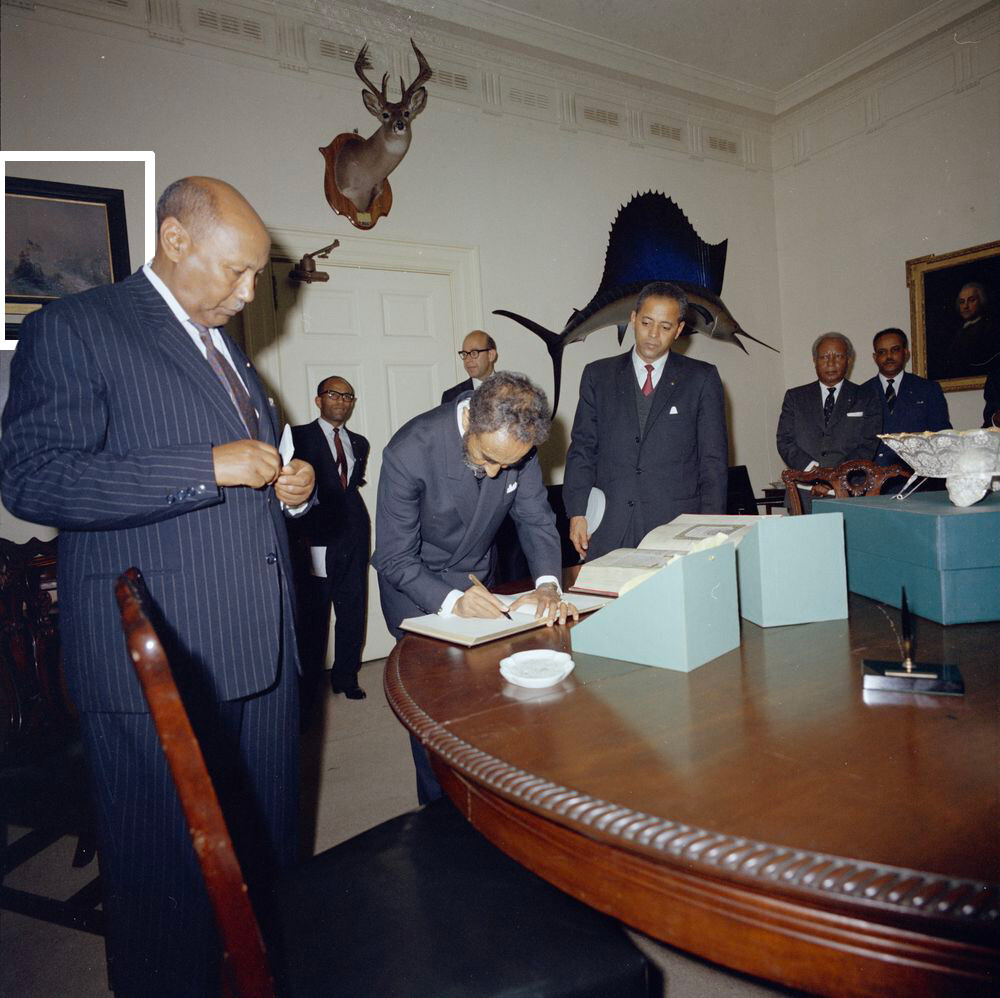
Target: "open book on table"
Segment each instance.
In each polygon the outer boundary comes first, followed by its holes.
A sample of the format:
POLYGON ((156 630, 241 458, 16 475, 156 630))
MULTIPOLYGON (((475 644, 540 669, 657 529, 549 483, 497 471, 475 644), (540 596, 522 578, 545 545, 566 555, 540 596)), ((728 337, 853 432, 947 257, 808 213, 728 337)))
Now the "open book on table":
MULTIPOLYGON (((403 630, 469 647, 506 637, 544 625, 547 618, 535 619, 535 603, 527 603, 511 612, 512 620, 503 617, 492 619, 465 618, 454 615, 443 616, 434 614, 404 619, 400 625, 403 630)), ((608 602, 608 598, 597 596, 575 595, 569 599, 581 614, 597 610, 608 602)), ((509 608, 524 593, 512 595, 497 595, 509 608)))
POLYGON ((644 537, 637 548, 620 548, 583 564, 575 583, 569 590, 572 594, 583 593, 612 597, 619 595, 648 578, 675 558, 714 544, 719 534, 735 544, 763 517, 757 516, 694 514, 682 514, 669 523, 655 528, 644 537))

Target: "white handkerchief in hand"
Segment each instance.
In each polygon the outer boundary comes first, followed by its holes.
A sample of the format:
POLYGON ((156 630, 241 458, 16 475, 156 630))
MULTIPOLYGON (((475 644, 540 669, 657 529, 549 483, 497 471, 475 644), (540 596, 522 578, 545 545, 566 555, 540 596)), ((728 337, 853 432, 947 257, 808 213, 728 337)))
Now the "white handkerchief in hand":
MULTIPOLYGON (((282 460, 282 465, 287 467, 294 455, 294 445, 291 426, 286 423, 278 445, 279 454, 282 460)), ((282 510, 287 509, 286 504, 282 501, 280 504, 282 510)), ((325 577, 325 571, 322 577, 325 577)))
POLYGON ((673 415, 678 414, 678 411, 676 406, 671 406, 671 407, 668 414, 673 415))
POLYGON ((285 424, 278 446, 279 453, 282 459, 283 465, 288 465, 294 456, 294 445, 291 427, 289 424, 285 424))

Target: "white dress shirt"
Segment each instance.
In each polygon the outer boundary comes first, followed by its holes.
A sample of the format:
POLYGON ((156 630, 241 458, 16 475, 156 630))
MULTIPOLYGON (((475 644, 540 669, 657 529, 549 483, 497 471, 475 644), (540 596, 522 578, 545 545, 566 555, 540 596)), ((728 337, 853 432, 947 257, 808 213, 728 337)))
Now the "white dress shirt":
MULTIPOLYGON (((339 434, 346 460, 346 475, 349 482, 353 473, 355 458, 349 435, 345 426, 341 426, 339 434)), ((335 462, 337 458, 334 427, 320 416, 316 421, 326 438, 335 462)))
MULTIPOLYGON (((644 385, 647 377, 646 362, 642 360, 634 347, 631 353, 634 370, 640 390, 644 385)), ((655 361, 651 362, 653 368, 652 375, 652 382, 654 390, 658 384, 669 355, 669 351, 655 361)))
MULTIPOLYGON (((896 395, 899 395, 900 387, 906 371, 901 371, 898 375, 894 376, 893 381, 893 389, 896 395)), ((882 386, 883 392, 887 391, 889 379, 884 376, 880 372, 878 376, 882 386)))

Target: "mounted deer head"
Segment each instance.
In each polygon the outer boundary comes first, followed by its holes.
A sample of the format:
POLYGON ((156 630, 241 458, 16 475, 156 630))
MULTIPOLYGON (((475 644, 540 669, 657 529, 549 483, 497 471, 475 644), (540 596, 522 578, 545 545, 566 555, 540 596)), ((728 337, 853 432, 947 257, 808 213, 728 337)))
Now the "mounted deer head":
POLYGON ((386 178, 398 165, 408 150, 411 139, 411 122, 426 106, 427 92, 423 84, 431 78, 432 71, 423 55, 411 39, 411 45, 416 56, 419 69, 417 75, 408 86, 400 77, 401 98, 399 102, 388 101, 386 91, 389 73, 383 75, 380 88, 376 88, 364 72, 372 68, 366 43, 361 49, 355 62, 355 71, 367 88, 362 95, 364 104, 370 113, 381 121, 381 127, 367 139, 344 143, 336 152, 334 164, 334 177, 338 190, 361 212, 365 212, 382 190, 386 178))

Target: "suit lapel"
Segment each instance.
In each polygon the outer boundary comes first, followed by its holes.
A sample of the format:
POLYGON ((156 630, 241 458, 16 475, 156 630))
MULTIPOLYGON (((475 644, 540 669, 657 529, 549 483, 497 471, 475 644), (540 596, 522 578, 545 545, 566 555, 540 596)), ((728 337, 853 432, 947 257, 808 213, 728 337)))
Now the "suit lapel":
POLYGON ((623 418, 630 420, 631 426, 629 431, 637 436, 639 428, 638 412, 634 386, 635 374, 632 359, 632 351, 622 356, 615 375, 615 392, 620 405, 614 407, 621 413, 623 418))
MULTIPOLYGON (((276 446, 279 439, 279 433, 275 408, 251 362, 228 334, 223 329, 222 334, 230 351, 230 355, 242 379, 247 386, 253 406, 257 409, 259 416, 259 439, 276 446)), ((230 398, 230 405, 234 408, 230 398)))
POLYGON ((463 442, 458 428, 454 402, 453 403, 446 409, 444 433, 445 446, 443 448, 447 476, 451 483, 456 509, 467 529, 473 519, 480 495, 480 489, 477 485, 474 474, 465 464, 463 442))
POLYGON ((362 477, 367 456, 368 446, 366 440, 362 437, 348 430, 347 432, 350 440, 355 459, 350 479, 348 484, 348 488, 357 488, 362 477))
POLYGON ((336 461, 324 431, 318 422, 313 422, 309 427, 309 433, 311 440, 310 452, 317 457, 315 468, 317 478, 323 485, 325 489, 341 491, 339 472, 336 466, 336 461))
MULTIPOLYGON (((142 273, 138 271, 136 283, 129 288, 129 299, 136 316, 135 328, 146 336, 152 349, 158 352, 179 369, 198 386, 200 395, 230 430, 232 441, 246 437, 246 428, 228 392, 205 359, 187 331, 172 313, 167 303, 142 273)), ((268 422, 267 417, 262 417, 261 423, 268 422)))
POLYGON ((645 427, 643 436, 648 435, 651 427, 664 410, 669 400, 676 395, 677 385, 684 379, 684 367, 686 360, 681 354, 669 353, 654 394, 652 404, 645 427))
MULTIPOLYGON (((465 533, 450 560, 451 565, 460 563, 473 547, 481 547, 480 541, 484 530, 492 517, 505 492, 511 472, 505 469, 494 478, 484 477, 478 486, 473 480, 473 486, 477 492, 477 497, 471 520, 467 523, 465 533)), ((474 480, 474 474, 467 469, 466 474, 474 480)))
POLYGON ((853 411, 853 407, 855 403, 856 390, 857 386, 849 382, 845 379, 838 394, 836 402, 829 423, 826 425, 828 430, 836 425, 845 418, 848 411, 853 411))

